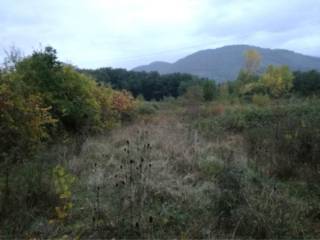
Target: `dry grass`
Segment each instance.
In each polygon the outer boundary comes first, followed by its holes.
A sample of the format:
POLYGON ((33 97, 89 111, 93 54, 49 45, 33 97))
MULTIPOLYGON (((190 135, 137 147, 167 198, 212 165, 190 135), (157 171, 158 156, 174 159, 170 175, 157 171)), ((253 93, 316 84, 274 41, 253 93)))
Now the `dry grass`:
MULTIPOLYGON (((293 168, 304 177, 285 181, 276 175, 269 173, 268 169, 279 170, 279 165, 269 166, 273 161, 277 149, 279 160, 292 160, 292 154, 285 156, 287 152, 277 146, 284 143, 283 147, 296 146, 296 155, 301 152, 300 146, 304 146, 305 154, 312 153, 317 156, 317 138, 310 138, 313 128, 301 135, 301 143, 313 143, 315 147, 310 152, 307 144, 298 145, 299 141, 293 141, 293 136, 285 134, 286 141, 267 135, 260 135, 269 131, 258 116, 268 119, 260 111, 253 119, 262 126, 255 134, 249 135, 250 129, 243 127, 245 123, 243 115, 245 109, 250 110, 250 106, 237 103, 208 103, 204 104, 167 101, 156 106, 157 112, 146 110, 135 122, 113 130, 106 135, 92 136, 86 139, 84 133, 80 139, 71 139, 69 143, 64 141, 38 154, 37 161, 21 165, 12 169, 11 198, 1 205, 11 219, 4 217, 0 231, 0 235, 15 236, 18 232, 24 238, 66 238, 102 239, 106 238, 121 239, 142 239, 185 238, 189 239, 244 238, 319 238, 320 207, 319 202, 320 190, 316 181, 318 175, 307 174, 310 166, 293 168), (57 219, 55 208, 65 202, 66 196, 72 205, 63 219, 57 219), (61 183, 63 194, 57 194, 55 180, 67 182, 67 176, 76 176, 75 185, 61 183), (52 169, 59 164, 67 175, 52 174, 52 169)), ((311 114, 307 120, 317 126, 311 114)), ((305 128, 305 124, 302 120, 302 126, 298 125, 297 129, 305 128)))
MULTIPOLYGON (((224 160, 245 164, 245 156, 241 149, 242 139, 237 136, 232 136, 227 139, 211 142, 202 138, 197 131, 188 126, 181 116, 166 112, 161 113, 144 119, 131 125, 114 130, 107 136, 90 138, 85 142, 79 155, 68 162, 70 170, 80 179, 81 185, 79 192, 89 191, 94 192, 98 185, 100 192, 101 211, 109 217, 104 224, 110 226, 114 226, 119 214, 127 217, 130 206, 133 204, 135 208, 141 208, 135 216, 133 221, 140 221, 140 228, 144 228, 144 233, 152 231, 146 227, 146 221, 139 214, 145 215, 152 214, 156 220, 158 226, 166 227, 170 219, 171 215, 192 212, 202 215, 203 219, 199 221, 191 218, 189 223, 193 228, 176 229, 182 234, 189 236, 206 236, 210 233, 214 219, 207 212, 203 212, 211 203, 212 192, 216 191, 215 183, 203 172, 203 165, 211 161, 224 165, 224 160), (119 176, 124 175, 130 177, 130 173, 138 180, 131 186, 129 195, 123 195, 123 200, 119 195, 118 186, 119 176), (130 166, 126 163, 132 159, 136 164, 142 157, 151 167, 142 170, 144 178, 142 186, 137 174, 131 172, 130 166), (122 202, 118 209, 121 213, 115 211, 114 200, 118 198, 122 202), (170 217, 165 215, 163 211, 167 203, 170 205, 170 217), (146 145, 150 146, 150 151, 146 154, 143 149, 146 145), (143 202, 140 198, 139 191, 143 191, 143 202), (177 204, 176 211, 171 205, 177 204), (126 153, 126 149, 130 149, 130 153, 126 153), (205 230, 206 234, 199 234, 205 230)), ((92 196, 81 202, 80 208, 94 208, 96 199, 92 196)), ((173 232, 163 233, 162 237, 169 236, 178 236, 173 232)), ((133 166, 138 170, 138 164, 133 166)), ((181 219, 181 225, 185 224, 181 219)))
POLYGON ((99 136, 88 138, 83 145, 79 155, 71 155, 70 147, 58 146, 53 149, 55 153, 51 157, 63 162, 70 172, 77 176, 77 184, 73 191, 74 208, 67 224, 58 226, 43 235, 56 237, 65 234, 71 237, 94 238, 133 238, 137 239, 166 238, 203 238, 208 239, 225 238, 290 236, 301 237, 304 230, 303 219, 306 204, 290 196, 287 188, 275 190, 275 183, 258 176, 248 168, 244 142, 241 136, 230 134, 208 139, 201 136, 185 117, 185 111, 177 108, 172 111, 160 110, 157 114, 149 115, 130 125, 115 129, 106 136, 99 136), (281 208, 284 206, 291 211, 287 213, 281 208), (280 219, 278 224, 274 219, 280 219))

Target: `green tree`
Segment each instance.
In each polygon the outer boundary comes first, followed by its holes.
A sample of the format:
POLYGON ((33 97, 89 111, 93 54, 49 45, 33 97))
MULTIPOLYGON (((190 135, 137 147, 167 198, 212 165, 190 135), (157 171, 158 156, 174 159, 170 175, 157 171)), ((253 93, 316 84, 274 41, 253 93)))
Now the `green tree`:
POLYGON ((129 71, 122 69, 101 68, 94 70, 85 70, 83 69, 78 71, 89 75, 96 79, 98 82, 111 85, 115 89, 127 90, 131 92, 136 97, 141 94, 147 101, 154 99, 159 100, 170 96, 175 98, 184 94, 190 86, 202 83, 200 83, 203 79, 198 78, 189 74, 176 73, 170 74, 161 75, 156 72, 141 72, 129 71))
POLYGON ((206 101, 212 101, 216 96, 216 91, 217 91, 215 82, 213 81, 208 80, 204 82, 203 87, 203 99, 206 101))
POLYGON ((0 134, 2 137, 0 140, 0 154, 3 153, 9 155, 17 161, 20 159, 30 157, 42 140, 49 137, 47 126, 51 125, 56 121, 50 113, 51 109, 45 102, 42 94, 37 91, 30 91, 31 88, 28 82, 23 81, 22 75, 18 73, 16 69, 18 64, 22 61, 19 51, 15 48, 12 48, 5 59, 4 67, 1 69, 0 76, 0 134))
POLYGON ((293 89, 294 92, 304 96, 316 95, 320 95, 320 72, 313 70, 306 72, 299 72, 301 71, 294 72, 293 89))
POLYGON ((67 128, 69 130, 77 131, 84 126, 97 126, 99 119, 99 106, 95 96, 94 95, 94 90, 97 86, 96 82, 88 77, 75 71, 72 67, 63 64, 57 60, 56 50, 50 47, 46 47, 43 51, 36 51, 29 57, 25 58, 16 64, 16 70, 13 74, 13 78, 22 85, 23 85, 26 92, 40 94, 47 106, 51 108, 50 111, 53 117, 59 120, 63 127, 67 128))

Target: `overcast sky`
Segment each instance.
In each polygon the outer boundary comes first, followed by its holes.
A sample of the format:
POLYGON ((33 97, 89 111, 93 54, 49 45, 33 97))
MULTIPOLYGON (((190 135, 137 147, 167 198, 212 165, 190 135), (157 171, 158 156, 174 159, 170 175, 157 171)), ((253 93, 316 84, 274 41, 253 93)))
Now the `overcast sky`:
POLYGON ((60 60, 82 67, 92 68, 108 66, 129 68, 159 60, 172 62, 198 50, 218 47, 231 44, 250 44, 263 47, 276 48, 283 48, 306 54, 320 57, 320 0, 50 0, 0 0, 0 56, 3 60, 4 50, 13 45, 21 49, 26 55, 42 46, 50 45, 57 49, 60 60))

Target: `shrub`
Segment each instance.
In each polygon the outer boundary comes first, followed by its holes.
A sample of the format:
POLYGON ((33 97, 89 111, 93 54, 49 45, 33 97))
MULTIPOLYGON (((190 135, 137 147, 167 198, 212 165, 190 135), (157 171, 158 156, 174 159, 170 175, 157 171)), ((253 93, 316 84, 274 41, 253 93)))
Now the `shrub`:
POLYGON ((211 210, 216 217, 214 229, 224 233, 229 238, 278 238, 305 238, 305 231, 312 232, 310 228, 310 220, 306 220, 305 216, 309 211, 309 204, 303 200, 289 195, 287 186, 276 182, 271 179, 264 178, 246 168, 241 169, 231 165, 225 165, 215 177, 215 181, 218 188, 212 197, 214 200, 211 210))
POLYGON ((318 144, 320 131, 318 123, 320 119, 318 104, 307 103, 297 104, 274 107, 264 112, 255 110, 246 114, 246 120, 247 130, 243 133, 247 142, 247 148, 250 158, 256 161, 255 164, 261 165, 268 169, 268 174, 284 178, 297 177, 301 176, 301 167, 307 167, 310 171, 308 175, 316 175, 314 167, 316 163, 315 159, 319 158, 318 144))
POLYGON ((246 150, 247 151, 251 166, 265 174, 287 179, 290 178, 302 177, 310 179, 320 178, 316 172, 316 161, 320 156, 319 148, 320 136, 320 130, 318 122, 320 121, 320 111, 318 101, 304 101, 277 105, 275 106, 257 107, 235 108, 228 109, 225 114, 214 117, 197 120, 196 125, 206 136, 211 136, 215 137, 235 133, 240 134, 244 137, 246 150))
POLYGON ((139 114, 146 115, 153 114, 155 113, 157 109, 156 109, 154 104, 145 102, 141 102, 143 103, 140 103, 137 109, 137 111, 139 114))
POLYGON ((72 208, 73 204, 72 203, 72 196, 71 187, 75 180, 75 177, 68 173, 62 166, 58 165, 53 169, 53 174, 54 186, 56 193, 59 199, 58 204, 59 205, 55 207, 56 219, 59 221, 63 221, 68 217, 69 213, 72 208))
POLYGON ((293 80, 294 76, 293 75, 287 66, 273 67, 275 66, 269 65, 266 71, 261 77, 259 81, 267 88, 271 96, 275 97, 279 97, 283 96, 287 93, 289 92, 293 85, 293 80))
MULTIPOLYGON (((48 199, 43 186, 47 186, 48 196, 51 188, 46 184, 42 184, 43 179, 49 180, 41 175, 47 175, 44 166, 50 170, 49 161, 45 156, 38 164, 36 156, 46 149, 47 144, 56 137, 64 140, 62 136, 73 134, 80 134, 85 137, 76 138, 79 143, 77 149, 80 153, 81 145, 88 133, 95 133, 107 130, 132 118, 135 109, 136 103, 131 94, 125 91, 116 91, 110 88, 98 84, 92 79, 85 75, 78 73, 73 67, 65 65, 57 60, 56 52, 52 47, 47 47, 43 50, 36 51, 30 56, 18 60, 8 69, 0 69, 0 169, 1 173, 0 182, 0 202, 1 212, 0 216, 1 226, 8 225, 8 231, 15 231, 22 232, 29 221, 33 216, 33 206, 37 212, 35 216, 47 213, 48 204, 53 198, 48 199), (14 218, 24 219, 26 214, 31 214, 21 225, 11 226, 14 218), (23 213, 11 208, 19 205, 24 209, 23 213), (26 200, 27 204, 21 204, 26 200)), ((57 181, 55 186, 61 202, 55 209, 59 219, 65 219, 71 207, 71 198, 69 188, 71 181, 67 173, 60 167, 55 169, 54 175, 57 181)))
POLYGON ((47 47, 42 51, 36 51, 30 56, 23 59, 16 64, 16 70, 11 73, 10 76, 16 84, 20 84, 23 89, 24 94, 38 94, 42 98, 45 105, 50 108, 50 114, 59 121, 60 126, 68 131, 77 132, 83 129, 97 131, 115 125, 114 121, 117 122, 128 119, 130 114, 135 107, 135 102, 130 94, 125 91, 115 91, 108 87, 102 85, 98 85, 94 80, 87 76, 76 71, 73 67, 63 64, 57 60, 56 52, 52 47, 47 47))
POLYGON ((203 99, 206 101, 211 101, 216 97, 217 93, 216 85, 214 81, 207 80, 203 85, 203 99))
POLYGON ((14 153, 23 155, 19 157, 17 156, 14 158, 20 158, 33 153, 38 144, 48 136, 47 126, 55 123, 55 119, 52 118, 49 112, 50 108, 46 107, 42 99, 39 94, 24 95, 23 91, 19 91, 21 86, 8 79, 0 80, 0 126, 1 124, 0 133, 2 137, 0 141, 0 152, 9 154, 10 155, 14 153))
POLYGON ((308 210, 308 205, 303 200, 290 196, 287 192, 287 188, 282 186, 274 181, 261 178, 255 175, 248 175, 248 172, 244 182, 243 194, 246 204, 242 205, 235 213, 234 217, 238 219, 238 225, 233 230, 233 235, 241 237, 268 238, 276 239, 289 238, 305 238, 305 231, 311 231, 308 229, 310 223, 304 217, 308 210), (287 209, 284 212, 283 209, 287 209))
POLYGON ((253 95, 252 99, 252 103, 255 105, 260 107, 264 107, 270 104, 270 97, 267 95, 262 95, 256 94, 254 95, 253 95))
POLYGON ((124 90, 120 92, 113 92, 112 97, 112 104, 113 108, 116 112, 120 114, 120 120, 123 121, 130 120, 132 117, 132 115, 136 107, 136 103, 134 100, 133 96, 128 92, 124 90))

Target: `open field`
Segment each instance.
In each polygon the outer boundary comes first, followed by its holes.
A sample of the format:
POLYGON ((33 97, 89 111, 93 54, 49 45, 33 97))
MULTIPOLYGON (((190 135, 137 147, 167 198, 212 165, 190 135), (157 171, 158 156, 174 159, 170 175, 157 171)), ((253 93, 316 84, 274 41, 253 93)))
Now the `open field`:
MULTIPOLYGON (((15 219, 13 228, 13 219, 8 218, 3 231, 19 230, 35 237, 72 238, 205 238, 306 238, 319 236, 318 226, 319 222, 319 187, 306 176, 289 172, 289 166, 277 161, 276 149, 268 153, 268 149, 263 149, 267 155, 261 163, 255 160, 262 153, 251 154, 255 145, 249 145, 246 130, 234 129, 222 131, 217 128, 226 128, 226 119, 209 132, 210 124, 218 124, 220 117, 229 118, 240 108, 249 108, 253 106, 223 105, 230 110, 221 110, 221 103, 206 104, 196 107, 177 102, 153 103, 158 110, 151 114, 145 114, 130 124, 113 130, 106 136, 87 137, 81 146, 81 150, 76 153, 74 143, 53 145, 43 156, 52 164, 61 166, 61 173, 51 174, 46 170, 47 166, 43 165, 44 172, 38 187, 52 187, 51 197, 46 194, 52 201, 44 213, 37 203, 28 207, 28 217, 32 223, 25 222, 24 218, 15 219), (57 182, 70 193, 70 198, 54 198, 57 187, 47 182, 57 182), (62 212, 66 216, 55 216, 54 208, 67 206, 71 207, 62 212), (72 176, 74 181, 68 185, 68 176, 72 176), (274 160, 273 164, 266 162, 269 158, 274 160)), ((304 163, 299 169, 310 176, 313 172, 304 163)), ((283 151, 281 159, 285 159, 287 153, 283 151)), ((24 213, 12 206, 19 215, 24 213)), ((261 149, 270 145, 263 145, 254 150, 261 149)), ((259 138, 254 142, 258 144, 259 138)))

